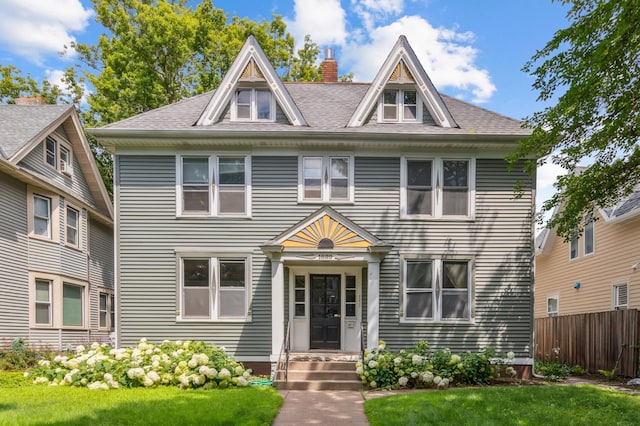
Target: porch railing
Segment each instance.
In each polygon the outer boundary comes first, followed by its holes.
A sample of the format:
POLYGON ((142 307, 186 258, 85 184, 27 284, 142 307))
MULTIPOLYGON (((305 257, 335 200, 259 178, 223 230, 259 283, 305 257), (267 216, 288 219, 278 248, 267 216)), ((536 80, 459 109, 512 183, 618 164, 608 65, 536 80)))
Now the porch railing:
POLYGON ((287 321, 286 333, 281 348, 276 366, 272 376, 272 381, 275 381, 277 378, 278 372, 284 371, 284 381, 287 382, 288 378, 288 370, 290 350, 290 323, 291 322, 287 321), (282 359, 284 354, 284 360, 282 359))
POLYGON ((364 356, 365 348, 365 340, 364 323, 363 325, 361 321, 360 328, 361 328, 360 337, 360 345, 361 359, 364 366, 364 361, 365 355, 364 356))

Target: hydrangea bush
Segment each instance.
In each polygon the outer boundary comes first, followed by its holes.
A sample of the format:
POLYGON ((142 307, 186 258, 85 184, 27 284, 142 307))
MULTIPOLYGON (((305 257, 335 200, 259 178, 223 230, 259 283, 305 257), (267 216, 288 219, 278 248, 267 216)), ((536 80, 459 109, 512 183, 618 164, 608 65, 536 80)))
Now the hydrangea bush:
POLYGON ((423 388, 430 387, 447 388, 451 383, 470 384, 488 384, 499 374, 499 370, 503 370, 508 376, 516 376, 516 371, 510 364, 515 356, 513 352, 509 352, 505 359, 499 358, 493 348, 485 348, 476 353, 467 352, 460 355, 454 354, 448 349, 431 350, 426 342, 420 342, 410 350, 402 350, 397 353, 393 353, 387 350, 385 344, 382 340, 378 347, 373 350, 367 349, 364 354, 364 361, 356 363, 356 371, 363 383, 371 388, 423 388))
POLYGON ((74 354, 57 356, 51 360, 41 360, 36 368, 24 374, 33 379, 33 384, 47 384, 51 386, 84 386, 90 389, 110 389, 122 387, 139 387, 178 386, 182 388, 222 388, 247 386, 251 371, 246 369, 232 357, 226 354, 223 349, 203 342, 183 341, 172 342, 167 340, 158 345, 150 342, 143 338, 135 347, 115 349, 108 344, 93 343, 90 347, 78 346, 74 354))

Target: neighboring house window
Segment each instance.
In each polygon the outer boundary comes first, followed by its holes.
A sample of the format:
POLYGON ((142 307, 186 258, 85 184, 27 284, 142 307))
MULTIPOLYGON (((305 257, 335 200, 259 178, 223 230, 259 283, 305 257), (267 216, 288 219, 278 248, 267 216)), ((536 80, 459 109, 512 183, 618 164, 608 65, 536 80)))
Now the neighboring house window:
POLYGON ((80 211, 67 205, 66 210, 66 243, 75 247, 79 247, 80 243, 79 244, 80 238, 79 234, 80 228, 80 211))
POLYGON ((46 163, 55 168, 57 167, 57 154, 58 150, 57 147, 58 145, 54 138, 47 137, 45 141, 45 159, 46 163))
POLYGON ((627 309, 627 284, 625 283, 623 284, 617 284, 613 286, 613 305, 615 310, 627 309))
POLYGON ((188 157, 177 157, 178 193, 178 215, 192 215, 209 216, 213 215, 228 216, 249 216, 250 206, 250 161, 248 156, 208 156, 188 157))
POLYGON ((300 161, 299 192, 299 201, 338 202, 348 202, 353 201, 353 156, 301 156, 300 161))
POLYGON ((211 319, 215 320, 236 319, 245 319, 248 315, 248 295, 249 283, 248 258, 188 257, 181 257, 181 264, 181 319, 211 319))
POLYGON ((58 141, 51 136, 47 136, 45 139, 45 162, 59 172, 69 175, 72 173, 72 152, 70 146, 58 141))
POLYGON ((559 312, 559 308, 558 297, 548 297, 547 300, 547 316, 551 317, 553 316, 557 316, 559 312))
POLYGON ((113 294, 108 292, 99 292, 99 328, 113 330, 115 326, 115 299, 113 294))
POLYGON ((275 116, 275 103, 270 90, 266 89, 244 88, 236 90, 233 108, 232 119, 242 121, 273 121, 275 116))
POLYGON ((590 215, 585 217, 584 240, 584 255, 592 254, 594 251, 594 222, 590 215))
POLYGON ((570 259, 574 259, 578 257, 579 253, 579 238, 577 234, 576 234, 571 237, 570 244, 570 259))
POLYGON ((84 327, 84 315, 85 287, 64 282, 62 286, 63 293, 62 308, 62 326, 79 327, 84 327))
POLYGON ((422 107, 421 102, 416 90, 385 90, 382 95, 380 104, 382 113, 381 116, 381 121, 386 122, 414 122, 421 121, 421 117, 422 107))
POLYGON ((36 325, 52 326, 52 280, 36 279, 35 282, 35 321, 36 325))
POLYGON ((430 159, 410 158, 403 158, 401 169, 401 216, 413 218, 468 218, 473 215, 475 186, 475 162, 470 159, 448 159, 434 158, 430 159))
POLYGON ((404 259, 403 290, 403 316, 405 320, 412 321, 435 320, 471 320, 471 269, 470 260, 429 259, 404 259))
POLYGON ((52 208, 51 198, 34 194, 33 197, 33 232, 35 235, 47 238, 52 238, 52 224, 51 219, 52 211, 51 206, 52 208))

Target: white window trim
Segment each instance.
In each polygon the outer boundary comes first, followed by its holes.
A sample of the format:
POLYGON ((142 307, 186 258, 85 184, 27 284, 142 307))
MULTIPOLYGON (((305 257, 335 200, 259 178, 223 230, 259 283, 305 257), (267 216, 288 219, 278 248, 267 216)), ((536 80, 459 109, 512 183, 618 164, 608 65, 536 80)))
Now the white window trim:
POLYGON ((627 282, 618 282, 612 286, 612 304, 613 310, 628 309, 629 291, 629 287, 627 282), (619 302, 619 292, 621 287, 625 287, 627 292, 626 297, 628 302, 624 304, 617 303, 619 302))
POLYGON ((177 265, 176 263, 177 279, 176 322, 252 322, 252 293, 253 289, 252 272, 252 256, 247 253, 229 252, 223 253, 201 252, 196 251, 192 252, 182 252, 176 253, 177 265), (215 291, 215 300, 210 301, 210 314, 208 318, 192 317, 187 317, 183 316, 183 302, 182 298, 183 290, 183 259, 204 259, 209 258, 210 277, 209 278, 209 297, 211 297, 213 291, 215 291), (235 317, 219 317, 219 311, 220 293, 219 264, 220 260, 240 260, 245 259, 245 305, 247 310, 246 315, 235 317))
POLYGON ((251 156, 246 153, 235 153, 231 152, 217 155, 202 154, 176 155, 176 184, 175 188, 176 198, 176 217, 213 217, 236 218, 251 218, 252 213, 251 209, 252 205, 251 156), (219 172, 218 159, 227 157, 244 157, 245 177, 245 213, 219 213, 219 185, 217 184, 219 180, 219 172), (210 207, 209 212, 183 212, 182 193, 182 158, 204 158, 208 157, 209 177, 209 203, 210 207))
POLYGON ((354 155, 350 153, 337 153, 326 155, 315 153, 303 153, 298 156, 298 203, 313 204, 332 204, 336 205, 343 204, 354 204, 354 191, 355 162, 354 155), (349 163, 348 188, 348 199, 330 199, 330 163, 332 158, 347 158, 349 163), (317 199, 304 199, 304 158, 314 157, 322 159, 321 188, 321 198, 317 199), (325 173, 328 177, 325 182, 325 173))
POLYGON ((388 87, 383 89, 378 102, 378 108, 377 121, 380 123, 423 123, 423 104, 420 90, 414 87, 408 88, 400 88, 388 87), (396 100, 397 115, 397 119, 384 119, 384 92, 393 91, 397 92, 397 102, 396 100), (404 108, 403 95, 405 91, 416 91, 416 119, 404 119, 404 108))
POLYGON ((60 200, 58 195, 46 191, 42 191, 36 188, 27 185, 27 205, 28 227, 28 234, 30 238, 38 239, 43 241, 59 243, 60 239, 60 200), (34 230, 34 196, 38 196, 50 199, 50 223, 49 227, 50 231, 50 236, 37 235, 34 230))
POLYGON ((112 289, 102 288, 98 288, 98 329, 104 331, 111 331, 115 330, 115 324, 112 324, 111 319, 111 311, 115 309, 114 291, 112 289), (101 312, 100 305, 100 298, 103 294, 107 296, 107 323, 106 327, 101 326, 100 321, 100 316, 101 312))
POLYGON ((52 169, 68 177, 71 177, 73 173, 73 151, 70 143, 63 138, 59 134, 56 133, 48 135, 43 141, 43 162, 52 169), (47 138, 51 138, 56 143, 55 152, 55 166, 52 166, 47 160, 47 138), (62 148, 66 149, 68 153, 68 161, 63 164, 61 157, 61 150, 62 148))
POLYGON ((54 310, 53 307, 53 279, 43 278, 39 276, 34 278, 33 283, 33 290, 34 294, 33 301, 33 322, 36 326, 41 327, 52 327, 53 325, 54 310), (36 314, 37 310, 36 308, 38 303, 46 303, 36 300, 36 286, 38 281, 47 282, 49 286, 49 298, 48 302, 49 308, 49 321, 46 323, 38 323, 36 314))
POLYGON ((276 116, 276 101, 272 91, 267 87, 237 87, 234 91, 231 100, 231 121, 250 122, 275 122, 276 116), (240 90, 251 90, 250 118, 237 118, 237 92, 240 90), (270 93, 270 117, 267 119, 257 119, 257 91, 264 91, 270 93))
POLYGON ((471 324, 475 323, 475 260, 473 256, 469 255, 445 255, 411 254, 400 254, 401 264, 401 285, 400 296, 401 298, 399 315, 401 323, 435 323, 458 324, 471 324), (433 262, 432 266, 433 298, 433 318, 407 318, 405 314, 406 310, 407 270, 406 265, 407 261, 429 261, 433 262), (448 261, 467 262, 468 266, 468 284, 469 318, 461 318, 449 319, 441 317, 443 288, 443 262, 448 261))
POLYGON ((30 328, 35 329, 77 330, 88 330, 90 327, 90 322, 91 312, 90 308, 89 283, 65 276, 39 272, 29 271, 29 318, 30 328), (82 287, 82 305, 83 313, 81 326, 63 326, 63 285, 68 284, 82 287), (52 285, 51 300, 51 321, 51 325, 37 324, 35 314, 35 285, 36 279, 51 281, 52 285))
POLYGON ((435 157, 423 156, 401 156, 400 179, 400 219, 406 219, 429 220, 475 220, 476 181, 476 161, 475 157, 463 156, 464 157, 450 156, 435 157), (443 161, 450 161, 463 160, 468 161, 468 215, 443 215, 443 161), (412 160, 421 161, 432 161, 432 197, 433 215, 417 214, 407 214, 407 178, 408 166, 407 162, 412 160))
POLYGON ((596 250, 595 243, 596 239, 595 232, 595 220, 591 219, 587 216, 585 216, 584 222, 585 226, 583 242, 583 254, 586 258, 586 256, 590 256, 595 254, 595 248, 596 250), (587 245, 586 230, 586 226, 588 225, 591 224, 592 228, 592 251, 589 253, 586 252, 587 245))
POLYGON ((83 213, 82 209, 70 203, 65 201, 64 214, 64 242, 66 246, 70 247, 75 249, 82 250, 83 226, 83 213), (77 212, 78 216, 77 223, 77 244, 73 244, 68 242, 67 234, 68 230, 67 215, 67 209, 71 209, 77 212))
POLYGON ((559 302, 559 296, 557 295, 552 295, 547 297, 546 308, 546 315, 547 317, 558 316, 559 314, 560 309, 559 302), (556 300, 556 311, 549 311, 549 300, 556 300))

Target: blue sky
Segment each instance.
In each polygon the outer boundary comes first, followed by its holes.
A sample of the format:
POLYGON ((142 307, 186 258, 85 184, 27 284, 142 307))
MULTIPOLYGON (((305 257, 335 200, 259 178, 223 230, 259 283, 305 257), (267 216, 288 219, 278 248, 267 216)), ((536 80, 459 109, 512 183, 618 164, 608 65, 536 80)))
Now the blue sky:
MULTIPOLYGON (((507 116, 520 119, 542 109, 544 105, 536 102, 537 95, 531 88, 532 78, 521 71, 523 65, 537 50, 542 48, 558 29, 566 27, 566 6, 549 0, 214 0, 214 5, 231 15, 246 16, 254 20, 271 19, 272 14, 282 15, 297 42, 301 42, 307 34, 322 47, 334 47, 341 74, 354 72, 356 81, 371 81, 400 33, 406 36, 437 88, 442 92, 507 116)), ((39 80, 45 78, 53 82, 59 81, 62 71, 73 62, 71 58, 61 58, 57 53, 71 40, 93 43, 103 30, 95 21, 90 0, 0 0, 0 65, 12 64, 39 80)), ((546 198, 552 191, 551 185, 561 170, 549 164, 538 171, 538 198, 546 198)))

